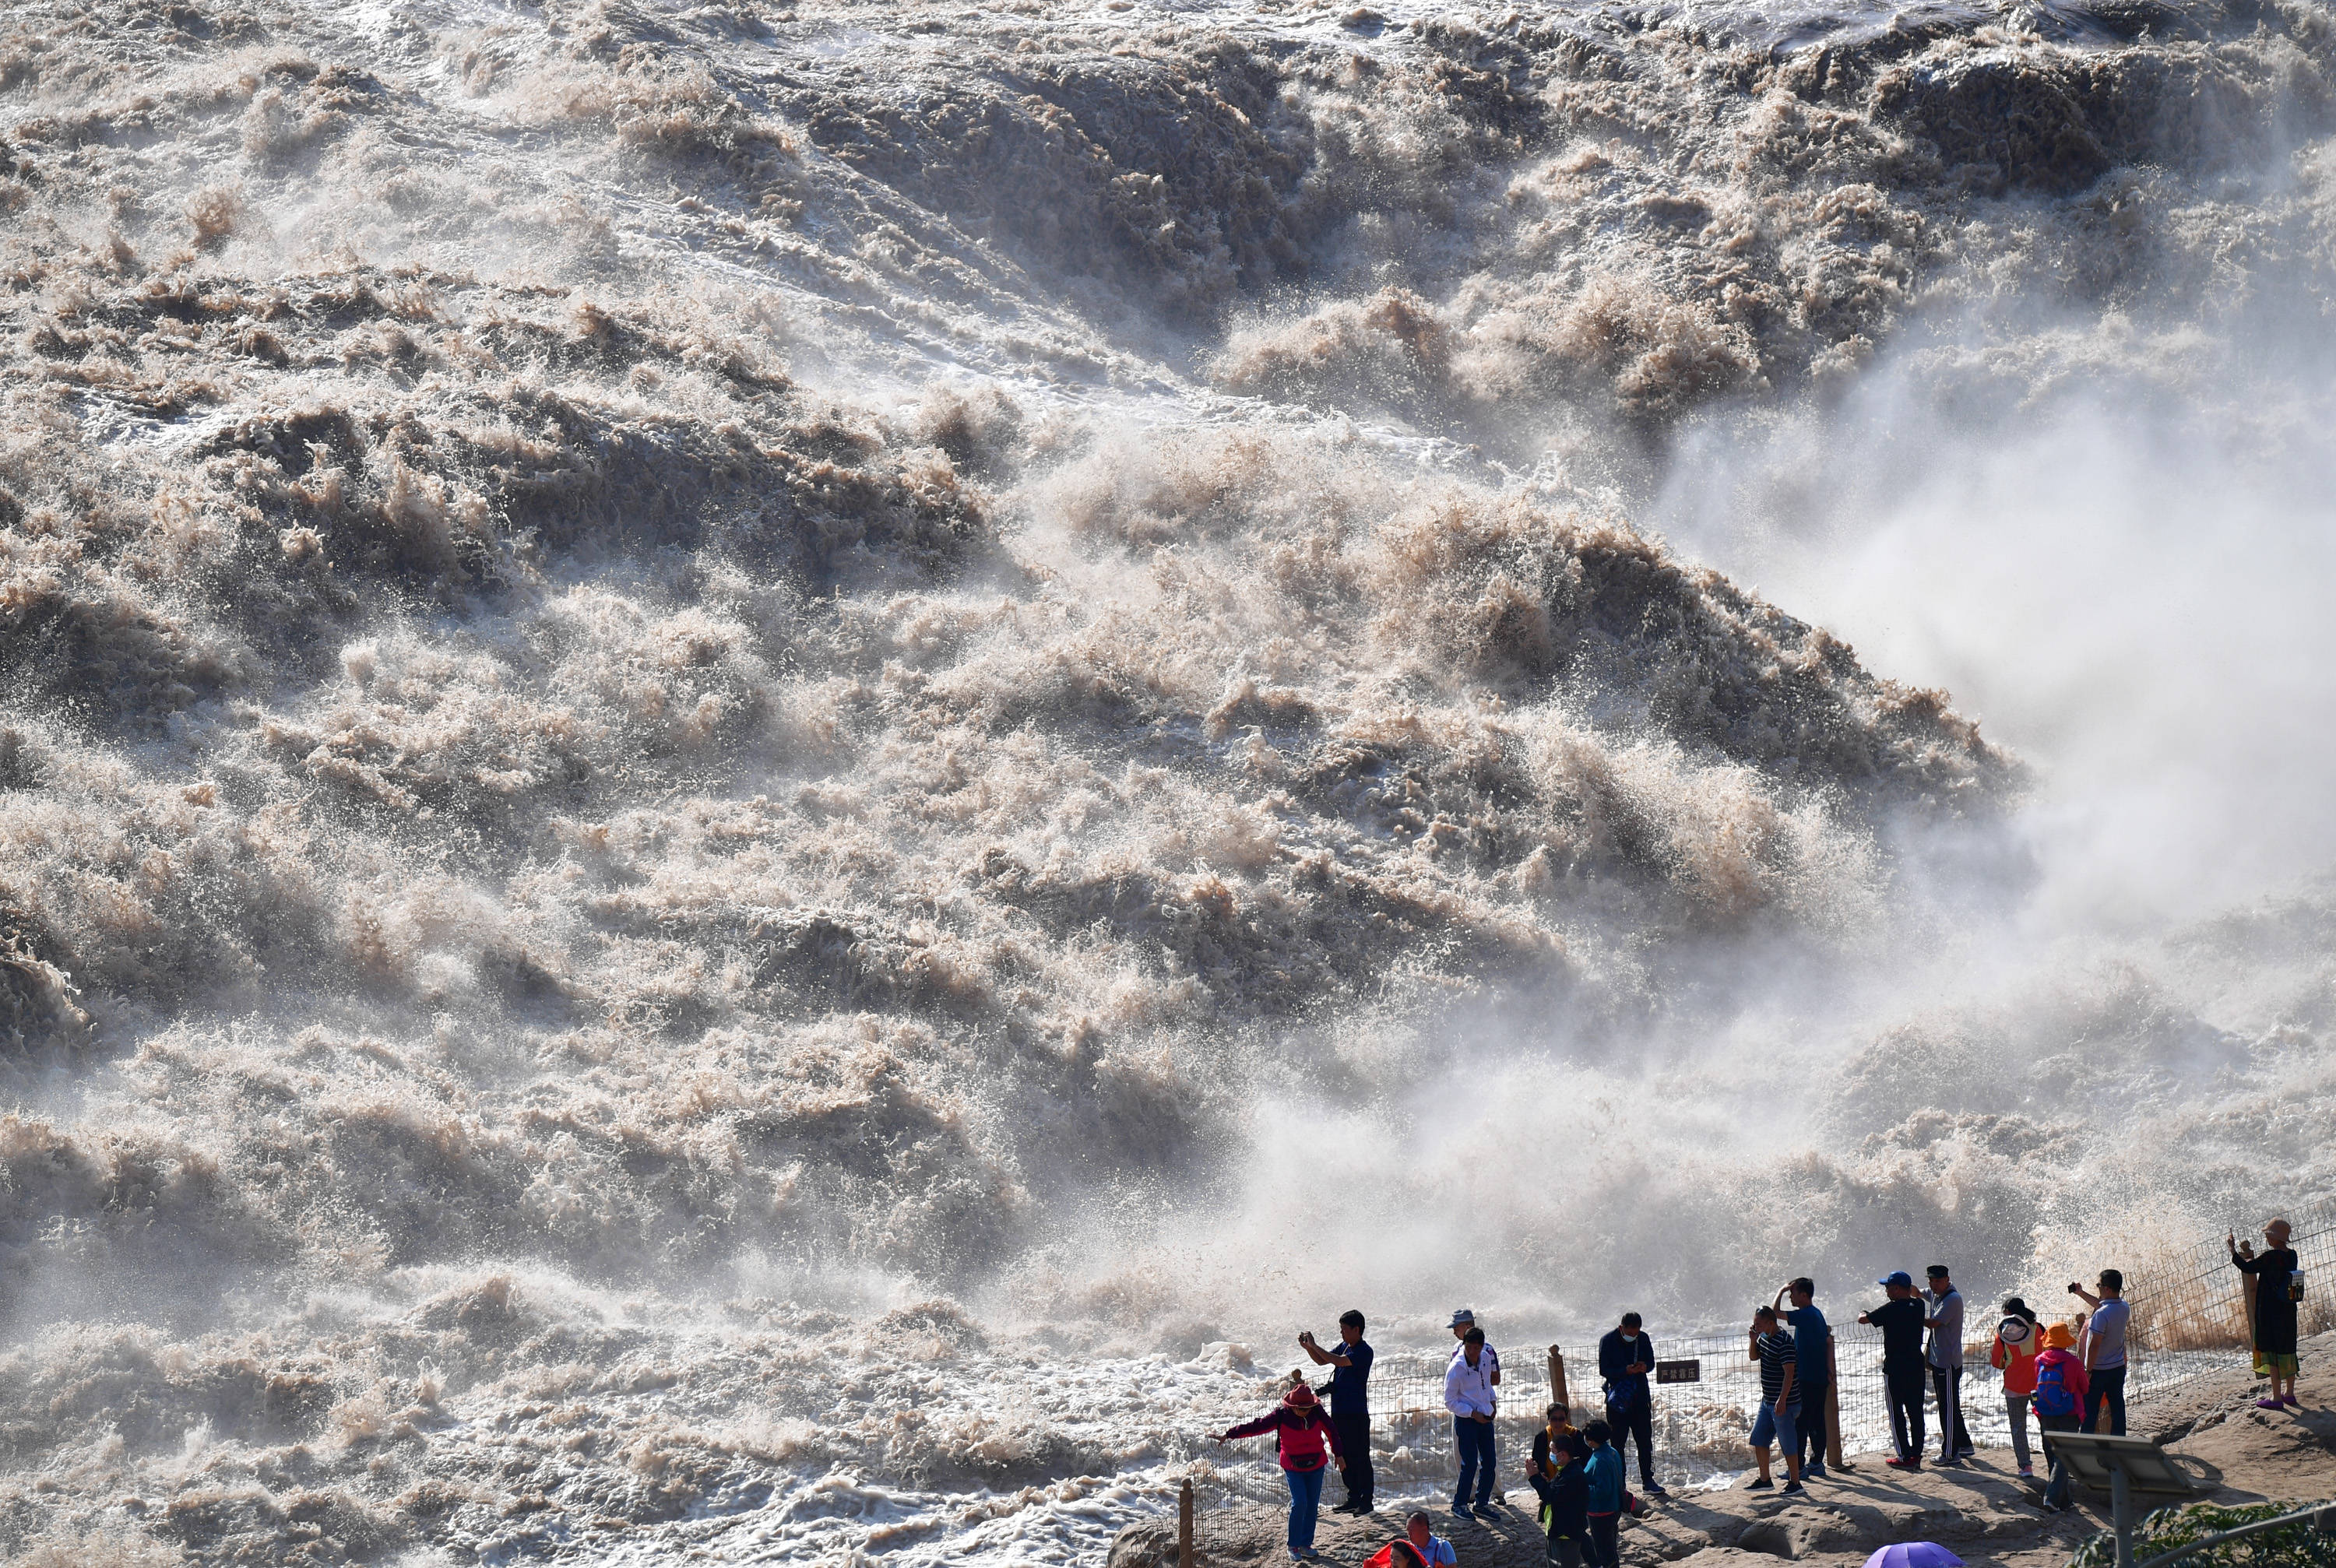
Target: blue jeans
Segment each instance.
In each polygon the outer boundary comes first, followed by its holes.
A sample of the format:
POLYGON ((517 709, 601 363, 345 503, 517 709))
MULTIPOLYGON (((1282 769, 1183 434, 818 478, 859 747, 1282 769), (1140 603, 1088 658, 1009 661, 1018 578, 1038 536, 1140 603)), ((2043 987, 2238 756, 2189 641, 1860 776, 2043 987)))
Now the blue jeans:
POLYGON ((1293 1553, 1311 1548, 1316 1534, 1320 1497, 1328 1465, 1323 1466, 1307 1471, 1284 1470, 1283 1474, 1291 1496, 1288 1527, 1288 1545, 1293 1553))
POLYGON ((1763 1400, 1751 1432, 1749 1444, 1757 1449, 1766 1449, 1774 1442, 1779 1444, 1787 1455, 1797 1455, 1798 1442, 1797 1423, 1801 1408, 1797 1404, 1787 1404, 1782 1416, 1778 1416, 1773 1401, 1763 1400))
POLYGON ((1455 1417, 1455 1448, 1459 1457, 1458 1481, 1454 1498, 1455 1506, 1465 1506, 1469 1504, 1472 1480, 1475 1484, 1475 1504, 1479 1506, 1489 1505, 1494 1486, 1494 1425, 1466 1417, 1455 1417))

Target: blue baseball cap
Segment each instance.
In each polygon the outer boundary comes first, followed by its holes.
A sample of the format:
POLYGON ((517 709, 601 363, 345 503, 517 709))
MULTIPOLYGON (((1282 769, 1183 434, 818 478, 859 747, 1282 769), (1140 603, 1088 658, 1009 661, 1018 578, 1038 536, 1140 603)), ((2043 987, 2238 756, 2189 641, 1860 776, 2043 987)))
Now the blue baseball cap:
POLYGON ((1913 1281, 1909 1272, 1902 1270, 1893 1271, 1876 1282, 1886 1287, 1895 1286, 1913 1289, 1913 1281))

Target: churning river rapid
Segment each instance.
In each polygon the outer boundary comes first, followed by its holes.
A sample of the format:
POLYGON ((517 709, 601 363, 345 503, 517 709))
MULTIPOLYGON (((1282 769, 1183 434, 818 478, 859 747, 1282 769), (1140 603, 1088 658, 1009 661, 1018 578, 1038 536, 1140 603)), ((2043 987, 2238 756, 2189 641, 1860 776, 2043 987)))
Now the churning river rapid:
POLYGON ((1635 1306, 1651 1327, 1731 1324, 1795 1272, 1844 1305, 1882 1271, 1947 1259, 1973 1300, 2151 1257, 2330 1189, 2336 1032, 2336 14, 2319 0, 1459 6, 1153 0, 1003 4, 17 0, 0 23, 0 1559, 37 1565, 1095 1562, 1199 1458, 1204 1490, 1271 1495, 1264 1466, 1206 1447, 1352 1305, 1384 1350, 1435 1344, 1463 1304, 1522 1362, 1635 1306))

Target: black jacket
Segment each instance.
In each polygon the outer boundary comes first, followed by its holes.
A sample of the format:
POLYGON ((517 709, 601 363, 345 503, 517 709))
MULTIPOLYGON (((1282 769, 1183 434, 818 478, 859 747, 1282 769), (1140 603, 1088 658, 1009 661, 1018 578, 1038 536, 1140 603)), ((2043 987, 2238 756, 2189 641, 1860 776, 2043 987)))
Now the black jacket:
POLYGON ((1578 1461, 1568 1464, 1554 1479, 1543 1477, 1536 1468, 1528 1478, 1544 1507, 1548 1535, 1552 1539, 1584 1539, 1587 1534, 1587 1484, 1585 1466, 1578 1461))
POLYGON ((1634 1401, 1648 1399, 1648 1373, 1628 1375, 1624 1369, 1635 1360, 1651 1367, 1656 1358, 1650 1337, 1642 1328, 1634 1347, 1626 1344, 1619 1329, 1608 1331, 1600 1342, 1599 1359, 1606 1401, 1620 1407, 1630 1408, 1634 1401))

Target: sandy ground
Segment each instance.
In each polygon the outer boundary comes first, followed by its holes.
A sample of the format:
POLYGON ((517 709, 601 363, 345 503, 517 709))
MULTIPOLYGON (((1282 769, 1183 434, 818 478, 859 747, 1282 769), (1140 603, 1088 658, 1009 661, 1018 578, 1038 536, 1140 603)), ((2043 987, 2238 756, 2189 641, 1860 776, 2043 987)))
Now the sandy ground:
MULTIPOLYGON (((2078 1491, 2078 1508, 2056 1518, 2038 1507, 2042 1479, 2020 1480, 2009 1450, 1988 1450, 1959 1469, 1904 1475, 1884 1466, 1880 1454, 1862 1456, 1797 1499, 1741 1489, 1677 1495, 1621 1535, 1625 1563, 1691 1563, 1698 1568, 1731 1568, 1780 1557, 1836 1568, 1852 1568, 1880 1545, 1906 1541, 1937 1541, 1971 1563, 2056 1568, 2108 1521, 2107 1497, 2078 1491)), ((2165 1443, 2196 1475, 2205 1496, 2228 1503, 2336 1496, 2336 1336, 2322 1336, 2304 1346, 2303 1412, 2273 1414, 2254 1408, 2255 1388, 2237 1370, 2227 1379, 2205 1379, 2140 1413, 2133 1429, 2165 1443)), ((1465 1568, 1525 1568, 1545 1561, 1528 1493, 1518 1491, 1498 1522, 1464 1523, 1439 1513, 1436 1530, 1452 1539, 1465 1568)), ((1283 1511, 1254 1505, 1204 1513, 1198 1535, 1204 1564, 1285 1563, 1283 1511)), ((1366 1523, 1326 1514, 1316 1544, 1326 1564, 1358 1565, 1400 1526, 1393 1513, 1366 1523)), ((1109 1568, 1152 1568, 1174 1563, 1174 1526, 1148 1522, 1124 1532, 1111 1553, 1109 1568)))

